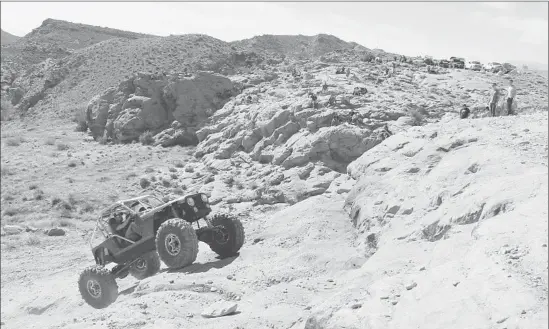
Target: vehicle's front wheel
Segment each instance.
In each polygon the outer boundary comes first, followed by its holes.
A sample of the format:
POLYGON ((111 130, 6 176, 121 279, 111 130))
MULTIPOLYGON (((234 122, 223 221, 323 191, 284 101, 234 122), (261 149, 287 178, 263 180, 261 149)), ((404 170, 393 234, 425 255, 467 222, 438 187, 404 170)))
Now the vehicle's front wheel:
POLYGON ((198 239, 196 233, 190 223, 178 218, 173 218, 163 223, 157 231, 156 240, 156 246, 159 257, 169 268, 180 268, 192 264, 196 259, 198 252, 198 239))
POLYGON ((114 302, 118 296, 118 287, 115 279, 109 270, 101 266, 94 265, 87 268, 81 273, 78 284, 79 286, 79 290, 83 299, 91 306, 97 309, 105 308, 114 302))
POLYGON ((139 280, 141 280, 154 275, 160 270, 160 260, 158 255, 156 251, 152 251, 138 258, 131 266, 129 272, 132 276, 139 280))
POLYGON ((240 249, 244 243, 245 237, 243 226, 239 219, 233 218, 227 214, 218 214, 212 217, 211 223, 214 228, 213 239, 209 244, 211 249, 221 257, 227 257, 234 256, 240 249))

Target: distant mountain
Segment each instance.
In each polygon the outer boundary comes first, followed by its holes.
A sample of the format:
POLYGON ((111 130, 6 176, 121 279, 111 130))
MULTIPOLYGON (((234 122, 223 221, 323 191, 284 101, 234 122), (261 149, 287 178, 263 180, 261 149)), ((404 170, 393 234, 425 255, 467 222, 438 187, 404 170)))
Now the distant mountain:
POLYGON ((10 44, 16 42, 21 37, 16 36, 4 31, 5 30, 1 30, 1 45, 10 44))
POLYGON ((2 31, 2 49, 1 56, 3 65, 9 62, 9 67, 14 67, 19 70, 33 64, 37 64, 49 58, 56 59, 62 58, 70 54, 75 50, 85 48, 103 41, 115 38, 128 39, 132 40, 152 36, 143 34, 118 30, 114 29, 74 23, 52 19, 46 19, 40 26, 23 37, 17 39, 19 42, 4 43, 4 31, 2 31))
POLYGON ((506 61, 518 67, 522 67, 524 65, 528 66, 528 69, 533 70, 538 70, 547 71, 548 69, 548 64, 543 64, 538 62, 534 62, 515 60, 509 60, 511 61, 506 61))

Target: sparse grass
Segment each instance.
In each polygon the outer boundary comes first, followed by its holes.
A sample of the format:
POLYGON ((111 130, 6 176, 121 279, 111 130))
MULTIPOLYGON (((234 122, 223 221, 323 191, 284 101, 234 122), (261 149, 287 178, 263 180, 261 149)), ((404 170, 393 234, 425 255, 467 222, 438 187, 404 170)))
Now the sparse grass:
POLYGON ((142 145, 152 145, 154 142, 154 140, 152 132, 148 131, 146 131, 139 136, 139 140, 142 145))
POLYGON ((69 148, 69 146, 68 145, 61 142, 60 142, 58 143, 57 144, 57 150, 62 151, 68 150, 69 148))

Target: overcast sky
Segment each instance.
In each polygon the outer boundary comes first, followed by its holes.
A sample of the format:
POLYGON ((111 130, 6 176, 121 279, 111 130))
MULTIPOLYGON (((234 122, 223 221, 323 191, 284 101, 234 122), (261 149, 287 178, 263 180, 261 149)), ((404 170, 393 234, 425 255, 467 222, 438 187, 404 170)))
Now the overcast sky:
POLYGON ((1 29, 21 37, 38 26, 47 18, 52 18, 162 36, 173 34, 203 33, 228 42, 263 34, 314 35, 320 33, 332 34, 346 41, 354 41, 368 48, 378 48, 407 55, 431 55, 435 57, 464 57, 468 60, 495 61, 521 60, 548 64, 548 2, 487 2, 385 3, 379 2, 347 3, 327 2, 287 3, 241 2, 235 3, 131 2, 90 2, 86 3, 70 2, 1 2, 1 29))

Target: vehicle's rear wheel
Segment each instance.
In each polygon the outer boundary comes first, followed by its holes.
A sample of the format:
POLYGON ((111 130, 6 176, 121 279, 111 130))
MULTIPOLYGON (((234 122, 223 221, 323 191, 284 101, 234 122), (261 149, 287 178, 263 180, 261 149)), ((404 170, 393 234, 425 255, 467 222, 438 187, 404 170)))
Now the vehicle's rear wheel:
POLYGON ((163 223, 157 231, 156 240, 156 246, 159 257, 169 268, 180 268, 192 264, 196 259, 198 252, 198 241, 196 233, 190 223, 178 218, 173 218, 163 223))
POLYGON ((235 255, 239 251, 243 244, 245 239, 245 235, 242 223, 238 219, 234 218, 227 214, 217 214, 212 217, 211 223, 214 228, 213 239, 209 244, 211 249, 221 257, 229 257, 235 255))
POLYGON ((83 299, 91 306, 97 309, 105 308, 114 302, 118 296, 118 287, 115 279, 109 270, 101 266, 94 265, 87 268, 81 273, 78 284, 79 286, 79 290, 83 299))
POLYGON ((158 255, 156 251, 152 251, 138 258, 131 266, 129 270, 130 274, 137 279, 141 280, 154 275, 160 270, 160 260, 158 255))

